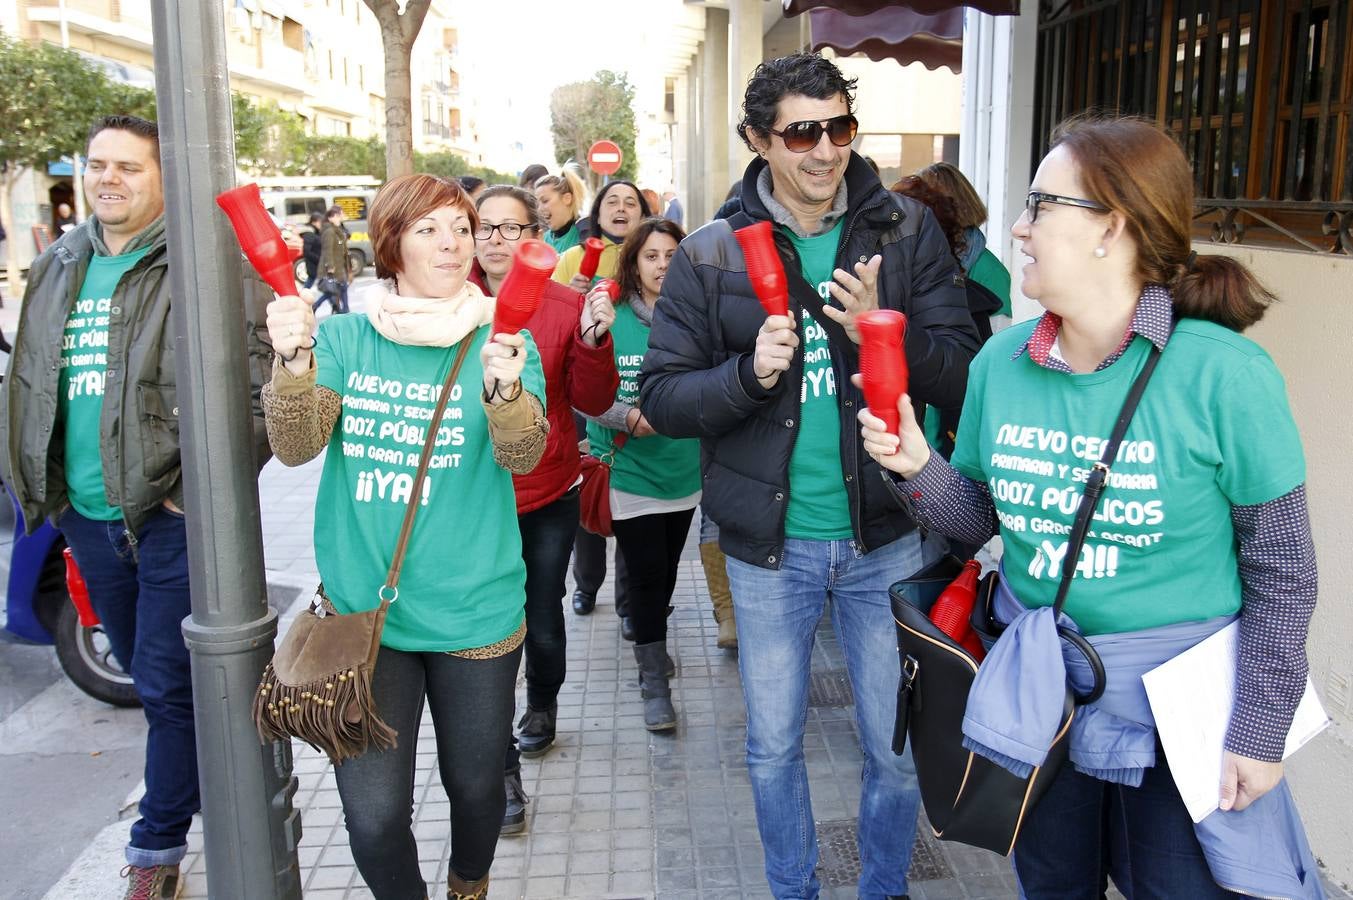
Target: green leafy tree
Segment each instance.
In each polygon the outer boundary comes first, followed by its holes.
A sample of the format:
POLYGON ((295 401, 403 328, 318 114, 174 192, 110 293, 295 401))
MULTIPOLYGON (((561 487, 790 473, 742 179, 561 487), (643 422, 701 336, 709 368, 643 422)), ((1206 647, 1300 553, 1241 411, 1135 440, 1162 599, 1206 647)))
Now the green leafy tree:
POLYGON ((450 151, 440 151, 431 153, 416 152, 415 157, 415 170, 451 179, 464 175, 472 175, 481 178, 489 184, 515 184, 517 180, 513 175, 487 167, 471 165, 464 157, 450 151))
MULTIPOLYGON (((602 69, 589 81, 566 84, 555 89, 551 95, 551 131, 554 143, 556 159, 561 164, 570 159, 585 160, 590 147, 596 140, 609 139, 621 148, 622 164, 615 177, 633 181, 638 170, 636 147, 637 128, 633 109, 634 91, 625 74, 602 69)), ((588 170, 593 189, 599 186, 600 178, 588 170)))
POLYGON ((302 156, 305 162, 303 175, 366 175, 382 179, 387 173, 386 145, 376 137, 361 139, 344 136, 305 136, 301 142, 302 156))
POLYGON ((251 99, 237 92, 232 95, 236 162, 241 169, 262 175, 299 175, 304 169, 304 146, 305 136, 300 117, 282 110, 275 101, 251 99))
POLYGON ((12 212, 12 188, 26 172, 82 150, 91 119, 103 108, 109 94, 107 77, 75 53, 52 45, 22 42, 0 31, 0 109, 4 109, 4 127, 0 128, 0 221, 11 238, 5 242, 7 275, 12 285, 19 279, 17 241, 12 212))

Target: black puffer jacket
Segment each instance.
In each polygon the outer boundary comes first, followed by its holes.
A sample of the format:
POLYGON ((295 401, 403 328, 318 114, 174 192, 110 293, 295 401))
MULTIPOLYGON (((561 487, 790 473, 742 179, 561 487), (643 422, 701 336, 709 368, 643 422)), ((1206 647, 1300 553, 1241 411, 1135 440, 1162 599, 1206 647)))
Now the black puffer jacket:
MULTIPOLYGON (((744 258, 731 230, 771 217, 755 187, 766 162, 757 158, 744 175, 741 212, 697 230, 683 242, 665 277, 641 377, 641 410, 655 429, 664 435, 702 439, 703 508, 720 527, 720 545, 728 555, 765 568, 780 567, 789 489, 789 462, 797 436, 803 368, 801 344, 789 371, 767 392, 751 371, 755 337, 765 318, 747 276, 744 258)), ((836 266, 852 272, 854 263, 882 254, 879 282, 880 306, 907 314, 906 354, 911 371, 910 392, 916 403, 959 406, 965 392, 968 364, 979 346, 961 277, 943 234, 925 206, 886 191, 861 157, 853 153, 846 174, 848 209, 836 266)), ((865 401, 848 376, 858 370, 858 349, 838 325, 821 315, 813 316, 829 335, 839 400, 841 460, 856 541, 865 553, 907 534, 915 525, 886 488, 878 467, 862 449, 856 415, 865 401)), ((790 308, 800 322, 802 306, 820 304, 816 290, 802 278, 799 260, 789 240, 777 231, 776 239, 790 286, 790 308)))

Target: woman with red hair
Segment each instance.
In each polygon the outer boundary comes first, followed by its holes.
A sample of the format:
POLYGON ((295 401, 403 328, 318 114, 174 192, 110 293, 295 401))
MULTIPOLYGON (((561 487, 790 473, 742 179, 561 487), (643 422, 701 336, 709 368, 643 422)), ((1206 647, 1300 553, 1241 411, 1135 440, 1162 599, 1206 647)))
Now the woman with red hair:
POLYGON ((395 747, 371 750, 334 768, 354 860, 370 891, 381 900, 404 900, 427 895, 412 827, 414 759, 423 707, 431 710, 442 780, 451 805, 450 897, 484 898, 504 808, 502 764, 511 736, 515 681, 524 637, 525 571, 511 475, 532 470, 545 449, 544 380, 530 332, 490 334, 494 302, 469 282, 478 216, 467 194, 454 183, 429 175, 410 175, 387 182, 371 203, 369 224, 379 278, 365 295, 367 315, 328 318, 314 335, 313 311, 296 297, 274 300, 267 316, 277 360, 262 397, 272 451, 286 465, 299 465, 327 450, 315 506, 316 561, 328 601, 342 614, 374 609, 408 503, 422 501, 408 543, 397 600, 389 606, 371 688, 377 714, 398 733, 395 747), (421 499, 409 495, 427 428, 439 429, 421 499), (429 419, 460 348, 469 350, 439 424, 429 419))

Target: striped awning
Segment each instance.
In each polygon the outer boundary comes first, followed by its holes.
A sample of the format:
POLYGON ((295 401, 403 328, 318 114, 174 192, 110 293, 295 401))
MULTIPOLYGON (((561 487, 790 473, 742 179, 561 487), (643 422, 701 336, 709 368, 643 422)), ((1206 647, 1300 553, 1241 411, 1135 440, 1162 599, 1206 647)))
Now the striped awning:
POLYGON ((933 15, 965 7, 971 8, 993 15, 1019 15, 1020 0, 971 0, 961 3, 944 0, 781 0, 785 17, 792 17, 813 9, 829 9, 851 16, 861 16, 887 9, 903 8, 925 15, 933 15))
POLYGON ((962 4, 945 0, 781 0, 785 17, 809 14, 811 41, 813 50, 830 48, 844 55, 862 53, 874 60, 894 60, 903 65, 919 62, 932 70, 946 65, 956 73, 961 70, 963 15, 965 7, 993 15, 1019 15, 1020 0, 970 0, 962 4))

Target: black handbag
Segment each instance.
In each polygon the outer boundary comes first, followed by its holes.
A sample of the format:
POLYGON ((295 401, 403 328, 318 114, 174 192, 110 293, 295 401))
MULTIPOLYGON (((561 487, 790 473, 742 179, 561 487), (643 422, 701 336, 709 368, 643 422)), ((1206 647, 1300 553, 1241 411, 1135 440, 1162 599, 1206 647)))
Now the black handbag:
MULTIPOLYGON (((1086 695, 1077 695, 1068 684, 1061 720, 1045 762, 1024 778, 963 747, 962 723, 970 689, 980 665, 965 649, 937 628, 928 618, 932 605, 963 567, 956 557, 948 557, 890 586, 890 599, 897 630, 901 669, 892 749, 900 756, 909 743, 924 805, 935 837, 1010 855, 1015 847, 1023 820, 1049 787, 1069 754, 1068 736, 1077 705, 1094 702, 1104 692, 1104 668, 1094 648, 1075 630, 1058 625, 1060 637, 1085 655, 1095 676, 1094 687, 1086 695)), ((1090 473, 1073 525, 1053 609, 1061 614, 1092 517, 1123 436, 1160 355, 1154 347, 1133 384, 1099 462, 1090 473)), ((1000 637, 1000 628, 991 618, 991 603, 998 575, 990 572, 980 584, 970 624, 988 647, 1000 637)))

